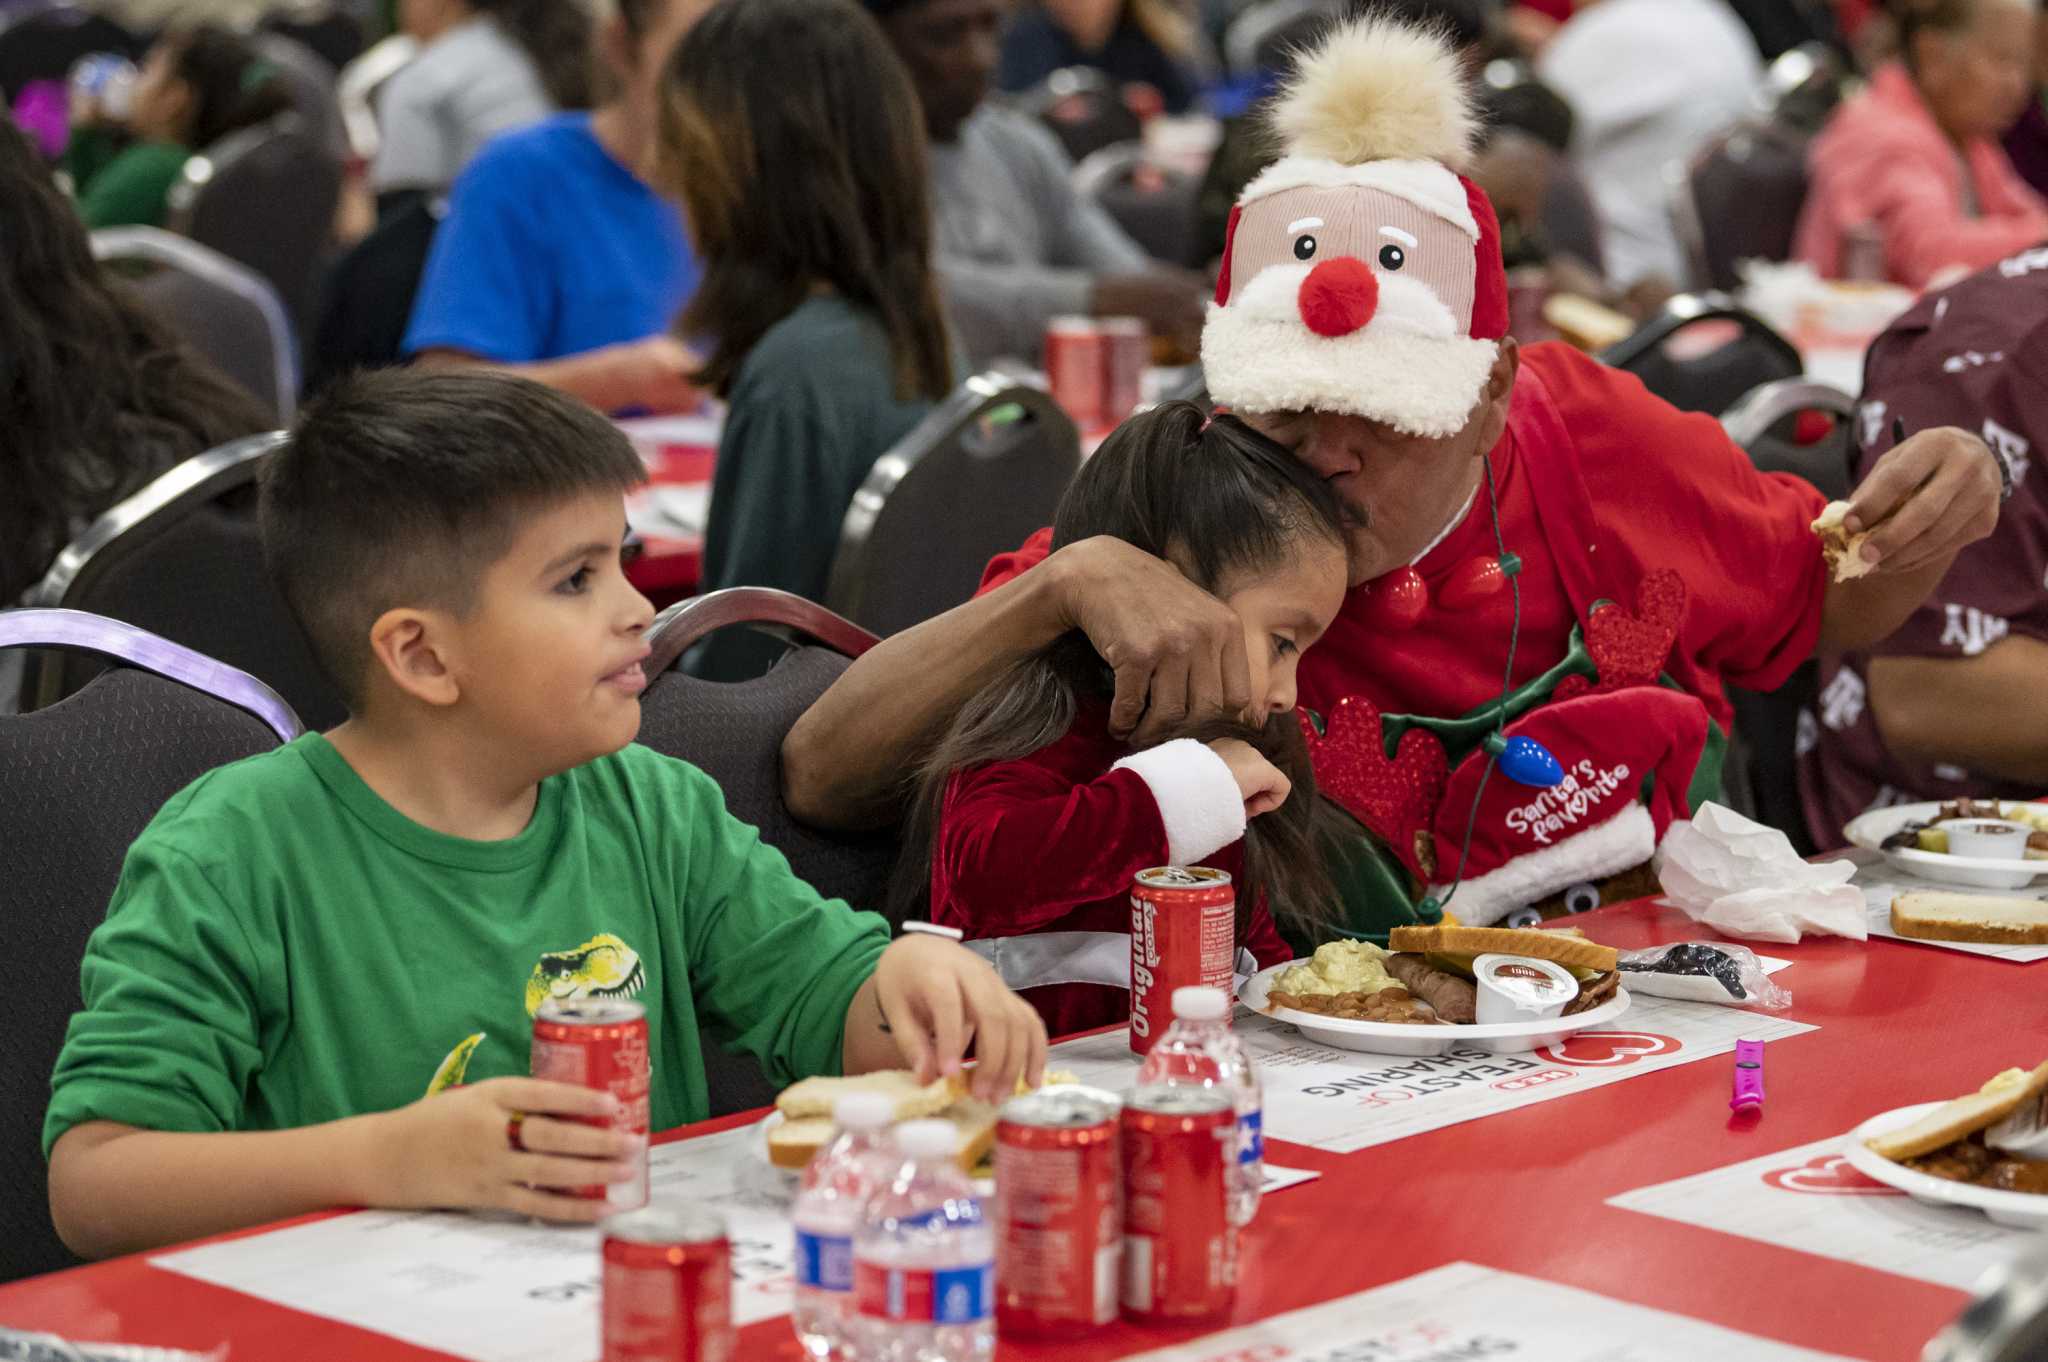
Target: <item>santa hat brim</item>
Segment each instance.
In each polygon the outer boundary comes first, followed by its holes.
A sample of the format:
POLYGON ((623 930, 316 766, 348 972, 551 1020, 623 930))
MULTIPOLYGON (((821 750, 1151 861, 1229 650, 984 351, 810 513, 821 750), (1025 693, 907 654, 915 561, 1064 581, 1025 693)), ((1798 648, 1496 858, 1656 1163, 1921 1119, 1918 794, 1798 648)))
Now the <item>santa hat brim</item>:
MULTIPOLYGON (((1486 926, 1496 924, 1510 913, 1577 883, 1600 881, 1651 860, 1657 840, 1653 818, 1641 804, 1632 802, 1612 817, 1565 840, 1523 854, 1478 877, 1461 881, 1447 907, 1467 926, 1486 926)), ((1450 891, 1449 885, 1431 887, 1430 895, 1441 902, 1450 891)), ((1455 861, 1455 847, 1440 850, 1455 861)))
POLYGON ((1247 317, 1241 309, 1210 305, 1200 353, 1213 400, 1220 406, 1248 414, 1307 411, 1347 414, 1385 423, 1407 434, 1430 438, 1449 436, 1463 428, 1483 392, 1498 353, 1497 341, 1464 337, 1430 337, 1374 328, 1340 337, 1315 336, 1296 319, 1247 317))

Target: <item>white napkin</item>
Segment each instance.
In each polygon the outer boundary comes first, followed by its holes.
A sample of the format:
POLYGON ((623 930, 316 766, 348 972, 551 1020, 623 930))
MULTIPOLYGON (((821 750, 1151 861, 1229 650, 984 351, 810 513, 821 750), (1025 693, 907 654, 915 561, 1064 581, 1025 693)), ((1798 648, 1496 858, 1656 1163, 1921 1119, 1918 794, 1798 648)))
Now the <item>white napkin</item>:
POLYGON ((1867 939, 1866 904, 1861 890, 1848 883, 1856 869, 1848 860, 1809 864, 1800 858, 1785 835, 1711 802, 1700 807, 1691 821, 1672 824, 1654 862, 1667 898, 1693 919, 1727 936, 1796 944, 1804 932, 1867 939))

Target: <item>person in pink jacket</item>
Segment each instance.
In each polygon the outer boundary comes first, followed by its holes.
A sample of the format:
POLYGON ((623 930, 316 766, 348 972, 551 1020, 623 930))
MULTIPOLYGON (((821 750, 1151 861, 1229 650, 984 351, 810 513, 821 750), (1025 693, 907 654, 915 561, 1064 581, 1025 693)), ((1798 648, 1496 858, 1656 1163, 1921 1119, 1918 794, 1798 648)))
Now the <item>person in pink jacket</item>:
POLYGON ((2037 0, 1893 0, 1900 28, 1902 58, 1875 71, 1868 89, 1838 110, 1809 153, 1811 183, 1795 243, 1795 254, 1826 277, 1842 277, 1853 262, 1844 260, 1844 240, 1862 230, 1873 230, 1882 244, 1885 278, 1916 289, 1966 274, 2048 237, 2048 204, 2021 180, 1996 139, 2022 111, 2029 93, 2037 0))

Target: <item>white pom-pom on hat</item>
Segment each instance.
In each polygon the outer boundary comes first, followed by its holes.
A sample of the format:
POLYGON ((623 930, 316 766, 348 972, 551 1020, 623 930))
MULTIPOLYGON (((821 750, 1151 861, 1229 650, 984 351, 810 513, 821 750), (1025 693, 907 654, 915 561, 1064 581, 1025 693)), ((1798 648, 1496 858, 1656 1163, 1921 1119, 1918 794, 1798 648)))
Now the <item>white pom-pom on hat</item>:
POLYGON ((1334 27, 1318 44, 1303 50, 1269 117, 1289 156, 1307 156, 1350 165, 1379 160, 1435 160, 1462 171, 1470 157, 1478 123, 1458 59, 1445 35, 1378 13, 1334 27))

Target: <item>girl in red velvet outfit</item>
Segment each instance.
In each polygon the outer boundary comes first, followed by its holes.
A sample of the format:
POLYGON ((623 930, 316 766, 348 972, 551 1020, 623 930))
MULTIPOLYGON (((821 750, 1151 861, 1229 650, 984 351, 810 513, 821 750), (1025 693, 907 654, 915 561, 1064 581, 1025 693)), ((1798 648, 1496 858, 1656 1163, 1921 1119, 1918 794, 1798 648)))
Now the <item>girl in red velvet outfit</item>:
MULTIPOLYGON (((1317 913, 1322 896, 1315 793, 1293 712, 1297 659, 1321 636, 1343 604, 1347 581, 1341 508, 1327 485, 1300 461, 1233 417, 1208 418, 1192 403, 1171 403, 1125 422, 1089 461, 1061 502, 1054 525, 1055 546, 1108 534, 1168 560, 1240 615, 1246 629, 1252 703, 1241 723, 1208 726, 1138 752, 1108 731, 1113 674, 1078 630, 998 679, 964 708, 921 771, 922 785, 898 876, 895 911, 963 929, 970 940, 1059 933, 1004 949, 1028 960, 998 960, 1008 980, 1098 978, 1128 950, 1129 892, 1136 873, 1152 866, 1205 864, 1231 872, 1238 886, 1238 944, 1263 967, 1290 957, 1268 908, 1302 919, 1317 913)), ((1117 1022, 1127 1017, 1127 990, 1095 983, 1055 983, 1023 990, 1056 1035, 1117 1022)))

